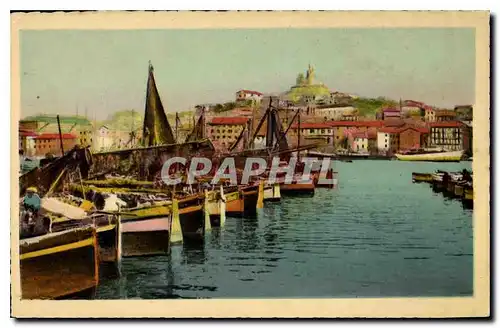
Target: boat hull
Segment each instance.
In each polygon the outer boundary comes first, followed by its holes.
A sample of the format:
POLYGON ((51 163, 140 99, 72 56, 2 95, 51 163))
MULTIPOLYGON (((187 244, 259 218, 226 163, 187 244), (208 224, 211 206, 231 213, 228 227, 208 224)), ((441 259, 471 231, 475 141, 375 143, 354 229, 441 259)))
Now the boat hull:
POLYGON ((414 172, 413 174, 412 172, 412 181, 416 183, 423 182, 431 182, 433 181, 433 177, 432 173, 418 173, 414 172))
POLYGON ((120 232, 121 236, 121 257, 128 257, 162 255, 168 254, 170 250, 170 241, 171 215, 160 214, 158 215, 137 217, 131 218, 123 218, 121 222, 120 232))
POLYGON ((20 244, 20 270, 22 299, 62 299, 82 295, 91 296, 98 283, 99 277, 99 257, 96 232, 93 227, 86 227, 59 232, 33 238, 22 240, 20 244))
POLYGON ((313 196, 315 192, 315 187, 313 183, 293 183, 287 184, 285 183, 280 186, 280 191, 282 195, 299 196, 313 196))
POLYGON ((280 185, 278 183, 264 187, 264 202, 279 202, 281 199, 281 194, 280 185))
POLYGON ((451 152, 432 153, 422 154, 397 154, 395 155, 398 160, 405 161, 419 161, 442 162, 458 162, 462 159, 464 151, 453 151, 451 152))
POLYGON ((226 215, 229 216, 234 217, 238 217, 243 216, 244 210, 244 203, 239 191, 235 191, 226 194, 226 215))

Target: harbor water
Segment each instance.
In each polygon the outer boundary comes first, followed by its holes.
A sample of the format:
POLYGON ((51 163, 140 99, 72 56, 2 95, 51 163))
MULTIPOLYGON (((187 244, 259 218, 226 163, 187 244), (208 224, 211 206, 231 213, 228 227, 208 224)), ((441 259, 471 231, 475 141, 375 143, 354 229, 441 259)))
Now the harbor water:
POLYGON ((317 189, 313 197, 283 197, 280 203, 266 204, 256 218, 227 218, 225 227, 208 232, 204 246, 173 246, 169 256, 122 259, 120 278, 104 274, 97 292, 97 298, 108 299, 223 298, 321 298, 344 297, 467 296, 473 294, 473 255, 472 210, 464 209, 460 201, 445 198, 442 194, 434 193, 428 184, 412 184, 411 172, 433 172, 437 169, 452 171, 471 169, 471 162, 451 163, 426 163, 358 160, 351 163, 335 162, 339 182, 338 189, 317 189))

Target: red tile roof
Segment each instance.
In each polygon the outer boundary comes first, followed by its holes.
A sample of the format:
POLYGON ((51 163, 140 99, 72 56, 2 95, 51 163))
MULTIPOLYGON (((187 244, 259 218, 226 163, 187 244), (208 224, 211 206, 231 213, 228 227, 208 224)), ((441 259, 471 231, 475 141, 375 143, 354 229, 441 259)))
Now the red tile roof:
MULTIPOLYGON (((59 139, 59 134, 55 133, 45 133, 37 136, 36 139, 59 139)), ((72 134, 68 133, 63 133, 62 135, 62 139, 76 139, 76 136, 72 134)))
POLYGON ((424 127, 419 127, 407 126, 399 129, 399 133, 400 133, 409 129, 411 129, 421 133, 429 133, 429 129, 424 127))
POLYGON ((438 116, 451 116, 455 117, 456 116, 456 112, 452 110, 437 110, 435 115, 438 116))
POLYGON ((209 123, 209 124, 214 125, 241 125, 246 124, 249 119, 250 118, 244 117, 213 117, 209 123))
POLYGON ((260 96, 264 95, 261 93, 256 91, 248 90, 242 89, 244 90, 240 90, 236 92, 238 93, 243 92, 243 93, 256 95, 260 96))
POLYGON ((397 134, 399 132, 399 128, 393 127, 383 127, 378 130, 378 131, 384 133, 397 134))
POLYGON ((384 125, 384 121, 376 120, 372 121, 335 121, 325 122, 329 125, 333 127, 381 127, 384 125))
POLYGON ((384 113, 389 112, 399 112, 401 111, 397 108, 384 108, 383 111, 384 113))
MULTIPOLYGON (((330 129, 332 126, 328 123, 323 123, 305 122, 300 124, 301 129, 330 129)), ((295 123, 290 127, 293 129, 297 129, 298 127, 298 125, 299 124, 295 123)))
POLYGON ((464 124, 462 122, 458 121, 443 121, 441 122, 431 122, 429 123, 429 127, 444 127, 442 128, 451 127, 462 127, 464 124))
POLYGON ((19 135, 25 137, 36 137, 38 134, 32 131, 27 130, 19 129, 19 135))

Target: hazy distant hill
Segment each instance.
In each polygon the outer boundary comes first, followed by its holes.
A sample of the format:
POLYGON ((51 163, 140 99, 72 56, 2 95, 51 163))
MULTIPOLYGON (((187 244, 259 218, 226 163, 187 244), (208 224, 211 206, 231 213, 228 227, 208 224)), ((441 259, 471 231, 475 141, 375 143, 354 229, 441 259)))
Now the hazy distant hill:
MULTIPOLYGON (((142 113, 138 111, 130 110, 122 110, 114 113, 105 121, 102 123, 112 130, 127 131, 142 129, 143 121, 144 118, 142 113)), ((188 123, 192 119, 193 111, 184 111, 178 113, 182 124, 188 123)), ((173 129, 175 125, 175 113, 167 113, 167 118, 173 129)))

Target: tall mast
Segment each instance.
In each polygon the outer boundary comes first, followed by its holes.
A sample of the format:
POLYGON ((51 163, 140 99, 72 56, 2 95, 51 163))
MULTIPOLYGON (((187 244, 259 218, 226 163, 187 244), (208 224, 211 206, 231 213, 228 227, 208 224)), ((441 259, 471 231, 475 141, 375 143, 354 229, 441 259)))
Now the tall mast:
POLYGON ((300 147, 301 129, 301 123, 300 112, 301 110, 299 106, 298 111, 298 136, 297 149, 298 147, 297 156, 297 160, 300 161, 300 147))
POLYGON ((62 156, 64 156, 64 151, 62 135, 60 121, 59 115, 57 115, 57 120, 59 135, 60 144, 61 152, 62 156))

